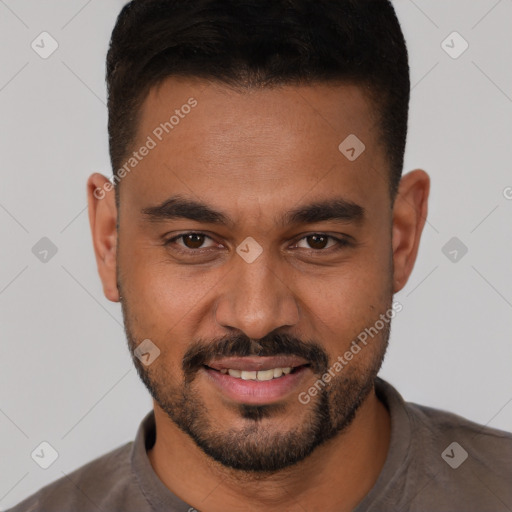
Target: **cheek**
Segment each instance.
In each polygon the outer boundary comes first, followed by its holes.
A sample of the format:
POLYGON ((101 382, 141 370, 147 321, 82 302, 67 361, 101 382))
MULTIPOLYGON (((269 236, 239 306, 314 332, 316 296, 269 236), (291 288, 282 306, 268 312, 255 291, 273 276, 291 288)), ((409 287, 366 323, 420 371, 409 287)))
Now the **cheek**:
POLYGON ((325 343, 328 351, 332 354, 338 354, 346 349, 355 338, 367 327, 373 325, 380 315, 389 309, 392 298, 392 268, 390 255, 386 257, 376 256, 377 251, 368 251, 357 260, 353 260, 350 264, 340 268, 321 279, 316 278, 314 282, 305 285, 304 297, 307 308, 312 313, 311 320, 315 325, 313 329, 325 343))
POLYGON ((377 306, 388 300, 392 281, 392 268, 390 259, 380 257, 361 260, 340 268, 322 279, 320 284, 317 280, 316 286, 312 286, 309 295, 315 300, 311 303, 320 305, 316 309, 332 315, 332 320, 336 323, 335 318, 340 318, 341 321, 347 317, 358 316, 361 312, 368 311, 373 305, 377 306))
POLYGON ((223 276, 216 271, 204 272, 192 271, 192 266, 172 264, 164 252, 154 247, 142 246, 136 249, 132 246, 129 252, 120 250, 119 259, 123 295, 129 305, 130 325, 137 338, 148 338, 154 340, 165 350, 182 356, 194 336, 199 319, 208 317, 207 307, 209 292, 214 293, 216 285, 223 276))

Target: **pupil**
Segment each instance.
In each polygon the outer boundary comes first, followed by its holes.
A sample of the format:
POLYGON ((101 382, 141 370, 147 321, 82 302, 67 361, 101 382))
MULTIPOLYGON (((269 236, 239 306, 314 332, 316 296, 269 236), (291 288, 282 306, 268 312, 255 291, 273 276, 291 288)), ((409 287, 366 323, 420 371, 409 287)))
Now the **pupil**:
POLYGON ((196 234, 190 234, 185 237, 185 239, 187 247, 192 248, 198 248, 202 245, 203 241, 204 235, 196 234), (195 238, 196 240, 193 239, 195 238))
POLYGON ((314 245, 317 244, 319 243, 317 242, 310 243, 311 246, 316 249, 320 249, 325 247, 327 237, 326 237, 322 235, 312 235, 308 237, 314 240, 323 239, 323 244, 321 241, 320 243, 320 247, 314 245))

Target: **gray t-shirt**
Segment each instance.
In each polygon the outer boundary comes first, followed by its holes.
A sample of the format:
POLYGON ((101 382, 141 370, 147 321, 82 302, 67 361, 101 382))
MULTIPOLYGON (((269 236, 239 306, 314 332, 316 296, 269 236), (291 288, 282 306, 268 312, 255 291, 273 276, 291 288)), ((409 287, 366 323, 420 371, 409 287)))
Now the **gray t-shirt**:
MULTIPOLYGON (((377 378, 376 393, 391 413, 391 439, 389 451, 383 468, 374 486, 353 512, 414 512, 489 512, 512 511, 512 434, 479 425, 457 415, 404 401, 400 394, 387 382, 377 378)), ((153 410, 142 420, 134 440, 98 458, 43 488, 13 508, 8 512, 115 512, 148 512, 153 511, 188 512, 194 509, 176 496, 164 485, 153 470, 146 453, 147 448, 153 445, 155 438, 155 424, 153 410)))

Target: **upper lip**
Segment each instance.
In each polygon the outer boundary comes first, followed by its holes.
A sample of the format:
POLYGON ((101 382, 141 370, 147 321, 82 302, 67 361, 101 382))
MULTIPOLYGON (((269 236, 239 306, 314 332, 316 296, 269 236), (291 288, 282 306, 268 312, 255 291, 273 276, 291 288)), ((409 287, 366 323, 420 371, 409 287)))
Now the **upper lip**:
POLYGON ((281 356, 261 357, 257 356, 237 357, 217 358, 207 363, 207 366, 215 370, 230 369, 234 369, 242 371, 253 371, 266 370, 276 368, 292 368, 308 364, 307 360, 301 357, 286 355, 281 356))

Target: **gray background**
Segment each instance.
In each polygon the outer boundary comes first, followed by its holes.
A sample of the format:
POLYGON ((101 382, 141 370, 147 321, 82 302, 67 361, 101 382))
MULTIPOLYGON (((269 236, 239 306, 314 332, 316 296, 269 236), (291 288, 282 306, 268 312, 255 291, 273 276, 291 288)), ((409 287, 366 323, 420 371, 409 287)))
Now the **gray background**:
MULTIPOLYGON (((0 0, 0 70, 1 162, 0 207, 1 260, 0 271, 0 509, 4 509, 84 463, 132 439, 142 417, 152 406, 148 393, 138 379, 126 349, 120 306, 105 300, 95 266, 87 215, 85 185, 88 174, 98 171, 111 176, 107 146, 104 64, 109 37, 123 0, 0 0), (45 471, 29 455, 44 440, 57 450, 59 458, 45 471), (41 58, 30 46, 43 30, 49 32, 60 46, 48 59, 41 58), (45 236, 57 247, 57 253, 42 263, 31 250, 45 236)), ((431 207, 416 266, 407 287, 396 296, 404 308, 394 320, 390 347, 381 375, 398 387, 405 399, 453 411, 480 423, 512 431, 512 171, 512 0, 398 0, 394 2, 408 42, 413 87, 405 171, 423 167, 432 177, 431 207), (470 46, 459 58, 451 58, 463 48, 459 36, 446 38, 456 30, 470 46), (456 246, 442 250, 452 237, 457 237, 456 246), (469 249, 462 257, 461 242, 469 249)))

